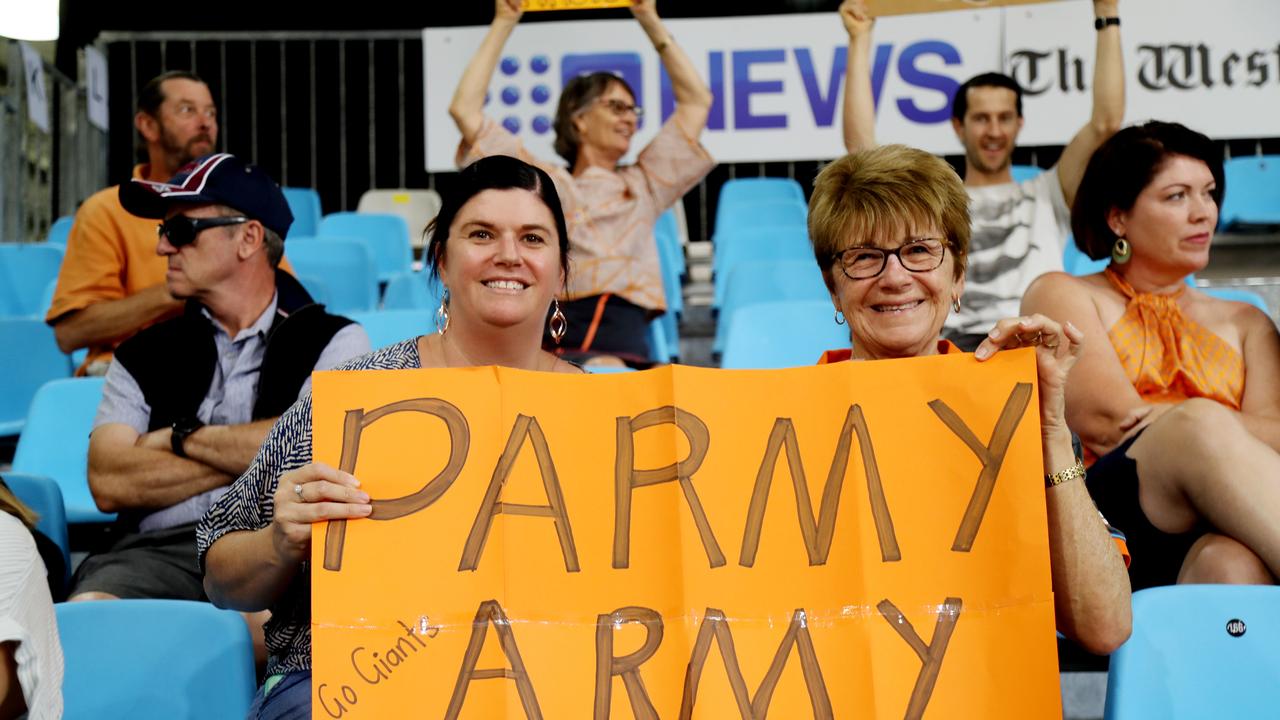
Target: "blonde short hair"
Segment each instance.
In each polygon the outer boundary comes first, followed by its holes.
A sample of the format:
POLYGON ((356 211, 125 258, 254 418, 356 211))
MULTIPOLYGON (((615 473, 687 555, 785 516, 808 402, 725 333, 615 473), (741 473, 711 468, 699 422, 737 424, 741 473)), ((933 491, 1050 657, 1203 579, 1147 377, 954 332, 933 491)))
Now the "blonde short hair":
POLYGON ((914 227, 934 225, 944 234, 944 241, 954 258, 954 273, 957 280, 964 275, 970 237, 969 198, 962 182, 950 165, 932 154, 903 145, 887 145, 841 157, 825 167, 816 178, 809 206, 808 226, 814 254, 829 288, 834 289, 831 268, 841 250, 887 232, 908 232, 914 227))

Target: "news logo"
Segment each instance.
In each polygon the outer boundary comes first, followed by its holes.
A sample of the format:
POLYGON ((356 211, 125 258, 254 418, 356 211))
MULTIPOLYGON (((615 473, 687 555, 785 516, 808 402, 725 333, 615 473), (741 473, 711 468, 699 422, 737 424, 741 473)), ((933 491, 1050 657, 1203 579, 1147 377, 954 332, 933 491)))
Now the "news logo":
POLYGON ((486 97, 486 104, 491 103, 495 90, 500 107, 495 113, 506 130, 518 135, 526 128, 536 136, 543 136, 552 130, 559 92, 573 77, 596 72, 608 72, 617 75, 633 89, 636 106, 644 107, 643 88, 643 63, 640 54, 635 52, 607 52, 603 53, 569 53, 559 58, 558 68, 553 68, 553 60, 545 54, 536 54, 526 58, 514 55, 506 55, 500 60, 498 82, 486 97), (558 74, 560 86, 553 89, 551 84, 558 74))

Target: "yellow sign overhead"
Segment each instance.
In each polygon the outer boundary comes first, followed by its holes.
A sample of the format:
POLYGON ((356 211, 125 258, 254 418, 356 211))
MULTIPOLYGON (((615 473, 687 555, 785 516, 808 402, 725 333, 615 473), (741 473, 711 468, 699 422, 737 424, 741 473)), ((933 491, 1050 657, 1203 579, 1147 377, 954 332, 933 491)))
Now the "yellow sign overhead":
POLYGON ((351 470, 375 500, 371 518, 315 526, 312 559, 313 718, 334 718, 920 718, 1060 717, 1060 705, 1033 352, 1004 352, 981 364, 969 354, 756 372, 667 367, 639 373, 581 376, 486 368, 315 374, 313 411, 315 460, 351 470))
POLYGON ((628 7, 632 4, 631 0, 524 0, 524 11, 576 10, 587 9, 598 9, 628 7))

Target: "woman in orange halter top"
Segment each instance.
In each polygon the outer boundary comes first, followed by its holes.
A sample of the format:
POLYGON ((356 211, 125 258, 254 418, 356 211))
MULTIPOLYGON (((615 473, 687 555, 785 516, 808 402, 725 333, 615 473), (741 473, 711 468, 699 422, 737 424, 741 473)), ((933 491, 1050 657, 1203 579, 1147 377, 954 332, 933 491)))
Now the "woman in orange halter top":
POLYGON ((1207 137, 1175 123, 1151 122, 1122 130, 1097 150, 1087 168, 1073 208, 1072 227, 1078 246, 1093 259, 1112 258, 1105 272, 1078 278, 1055 272, 1036 280, 1023 299, 1023 313, 1038 312, 1072 322, 1091 338, 1107 338, 1110 342, 1088 342, 1067 386, 1067 419, 1094 461, 1086 483, 1103 513, 1129 537, 1133 589, 1176 583, 1274 583, 1280 574, 1280 339, 1272 319, 1250 305, 1213 298, 1189 286, 1188 277, 1206 266, 1224 188, 1221 155, 1207 137))

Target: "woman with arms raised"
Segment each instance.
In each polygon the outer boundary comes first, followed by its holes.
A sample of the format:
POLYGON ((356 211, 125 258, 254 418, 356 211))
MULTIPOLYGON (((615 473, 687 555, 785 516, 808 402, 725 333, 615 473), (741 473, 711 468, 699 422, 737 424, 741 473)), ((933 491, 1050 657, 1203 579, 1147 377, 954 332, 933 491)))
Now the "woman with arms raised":
MULTIPOLYGON (((848 322, 852 348, 825 353, 823 362, 901 358, 960 352, 939 335, 946 317, 962 296, 970 230, 967 194, 958 176, 944 161, 925 152, 899 145, 889 145, 840 158, 819 173, 810 203, 809 226, 815 254, 835 306, 837 322, 848 322)), ((1070 324, 1062 325, 1041 314, 999 321, 975 351, 976 359, 985 360, 1003 348, 1036 347, 1051 570, 1058 629, 1094 653, 1110 653, 1128 637, 1131 621, 1129 588, 1122 556, 1079 478, 1082 473, 1066 423, 1064 390, 1069 372, 1080 355, 1084 335, 1070 324)))
POLYGON ((657 218, 708 173, 715 163, 696 141, 706 124, 713 97, 687 57, 664 28, 656 12, 655 0, 634 0, 631 11, 652 43, 671 81, 676 103, 673 114, 630 166, 620 166, 643 115, 633 91, 621 77, 600 71, 570 79, 561 93, 554 122, 556 152, 569 164, 567 168, 530 156, 514 133, 483 114, 486 92, 505 43, 523 14, 521 0, 497 0, 493 24, 459 81, 449 111, 461 133, 460 165, 490 154, 510 154, 545 169, 555 181, 569 221, 570 240, 575 256, 574 276, 565 293, 563 309, 568 319, 568 332, 561 346, 567 354, 585 358, 601 352, 639 365, 648 362, 647 322, 666 309, 654 231, 657 218))
POLYGON ((1024 312, 1043 312, 1072 321, 1091 338, 1067 391, 1068 421, 1096 461, 1089 470, 1088 487, 1104 513, 1128 536, 1133 556, 1131 576, 1135 589, 1175 583, 1273 583, 1280 572, 1280 336, 1266 314, 1247 304, 1217 299, 1188 286, 1187 277, 1206 266, 1224 189, 1221 153, 1207 137, 1175 123, 1151 122, 1120 131, 1094 153, 1073 207, 1072 225, 1077 245, 1093 259, 1112 258, 1105 272, 1079 278, 1057 273, 1044 276, 1029 288, 1023 302, 1024 312))
MULTIPOLYGON (((544 326, 557 336, 563 327, 563 316, 551 309, 554 296, 563 289, 568 270, 568 245, 564 217, 554 185, 545 172, 512 157, 492 156, 463 169, 433 223, 426 257, 446 290, 446 301, 437 317, 437 332, 402 342, 353 360, 339 370, 441 368, 492 365, 553 372, 582 372, 540 347, 544 326)), ((373 505, 354 477, 324 464, 311 463, 311 398, 308 394, 287 411, 272 429, 251 467, 208 512, 197 529, 198 553, 205 566, 205 588, 215 605, 245 611, 272 610, 265 628, 268 659, 267 678, 250 711, 249 718, 310 718, 310 584, 308 567, 312 522, 368 517, 373 505)))

